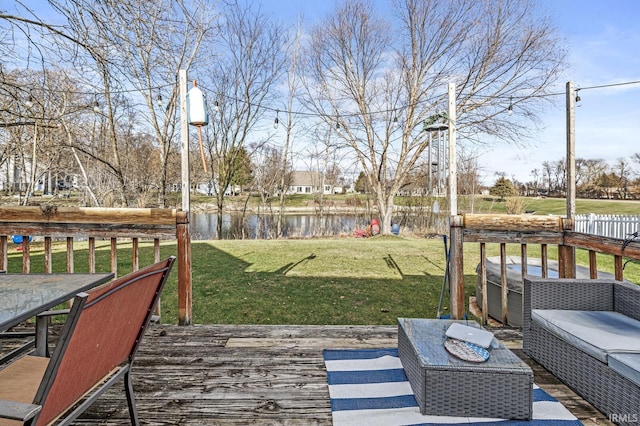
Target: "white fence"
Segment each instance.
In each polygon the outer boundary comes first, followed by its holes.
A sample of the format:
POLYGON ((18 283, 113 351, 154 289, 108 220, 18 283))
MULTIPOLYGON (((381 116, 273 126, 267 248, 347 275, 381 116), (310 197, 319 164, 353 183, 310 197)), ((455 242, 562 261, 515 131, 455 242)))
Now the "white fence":
POLYGON ((576 215, 574 222, 574 231, 601 236, 624 239, 630 234, 640 230, 640 216, 616 215, 602 215, 592 213, 584 215, 576 215))

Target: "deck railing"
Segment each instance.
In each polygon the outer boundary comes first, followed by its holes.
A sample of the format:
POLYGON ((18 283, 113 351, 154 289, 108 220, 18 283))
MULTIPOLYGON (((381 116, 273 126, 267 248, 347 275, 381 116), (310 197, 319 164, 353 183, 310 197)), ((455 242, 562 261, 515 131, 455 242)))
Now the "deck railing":
POLYGON ((139 270, 139 240, 153 240, 155 262, 160 261, 160 239, 177 239, 178 287, 178 320, 180 325, 187 325, 191 323, 191 252, 189 217, 187 213, 173 209, 124 208, 120 209, 103 208, 47 207, 0 207, 0 270, 8 270, 8 241, 13 236, 22 236, 22 273, 31 273, 30 237, 41 237, 44 242, 44 273, 52 273, 52 241, 57 240, 66 240, 66 272, 74 273, 74 241, 81 239, 88 241, 88 268, 90 273, 107 271, 96 271, 96 239, 110 240, 110 271, 117 275, 118 254, 117 249, 118 240, 130 239, 132 243, 132 262, 133 270, 139 270))
MULTIPOLYGON (((613 256, 615 280, 623 280, 623 259, 640 260, 640 242, 631 241, 623 247, 624 240, 574 232, 572 220, 556 216, 468 214, 450 217, 450 264, 449 277, 451 285, 451 314, 453 318, 462 318, 465 312, 464 289, 464 243, 480 243, 480 253, 479 276, 483 295, 487 295, 486 243, 496 243, 500 244, 501 272, 501 293, 502 323, 507 324, 508 311, 507 300, 508 291, 506 268, 507 244, 519 244, 521 259, 521 278, 527 275, 528 244, 540 244, 542 277, 546 277, 548 273, 548 245, 558 245, 558 275, 562 278, 575 278, 575 249, 587 249, 589 256, 589 274, 591 279, 597 278, 597 253, 613 256)), ((482 320, 485 325, 488 320, 487 296, 482 298, 482 320)))

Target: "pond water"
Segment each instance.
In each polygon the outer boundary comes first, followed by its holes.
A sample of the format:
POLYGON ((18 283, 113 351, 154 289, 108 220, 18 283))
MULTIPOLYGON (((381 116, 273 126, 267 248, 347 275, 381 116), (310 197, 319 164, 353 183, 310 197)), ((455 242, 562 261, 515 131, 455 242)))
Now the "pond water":
MULTIPOLYGON (((365 227, 370 220, 362 216, 350 215, 326 215, 321 218, 317 215, 299 214, 285 215, 285 222, 283 230, 283 237, 333 236, 343 233, 352 234, 357 227, 365 227)), ((224 239, 234 239, 239 238, 252 239, 275 238, 277 233, 277 216, 248 214, 244 218, 240 215, 223 214, 222 221, 222 233, 224 239)), ((193 240, 217 239, 217 214, 201 213, 191 213, 191 232, 193 240)))
MULTIPOLYGON (((282 235, 278 236, 277 227, 278 218, 276 214, 248 214, 244 217, 240 214, 222 214, 222 239, 245 239, 296 238, 337 236, 342 234, 353 235, 355 230, 365 230, 370 224, 373 219, 379 219, 375 213, 367 212, 360 213, 336 214, 286 214, 282 235)), ((425 215, 420 212, 405 211, 392 218, 392 231, 395 235, 406 233, 416 232, 421 233, 443 233, 447 223, 444 216, 429 214, 425 215)), ((197 213, 191 212, 191 239, 197 240, 217 239, 217 213, 197 213)))

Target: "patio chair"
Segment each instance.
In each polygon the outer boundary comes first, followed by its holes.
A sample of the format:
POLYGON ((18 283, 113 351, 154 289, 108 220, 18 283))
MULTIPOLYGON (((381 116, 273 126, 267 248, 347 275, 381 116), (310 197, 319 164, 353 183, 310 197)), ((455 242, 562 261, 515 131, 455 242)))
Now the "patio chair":
POLYGON ((60 424, 69 424, 83 412, 119 379, 123 376, 131 424, 139 424, 131 379, 131 368, 135 355, 175 259, 170 258, 129 274, 86 293, 80 293, 75 298, 51 358, 29 355, 20 358, 0 371, 0 425, 10 424, 45 425, 62 419, 60 424))

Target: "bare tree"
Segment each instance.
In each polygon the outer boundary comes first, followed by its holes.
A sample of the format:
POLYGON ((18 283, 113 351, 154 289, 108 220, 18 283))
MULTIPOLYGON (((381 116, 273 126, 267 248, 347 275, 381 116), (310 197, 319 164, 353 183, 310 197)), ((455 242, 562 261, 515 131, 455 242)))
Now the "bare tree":
MULTIPOLYGON (((234 179, 236 158, 247 141, 250 131, 254 130, 272 102, 274 95, 274 87, 281 75, 284 68, 284 57, 282 53, 285 37, 281 27, 270 23, 262 13, 237 3, 224 8, 223 24, 220 31, 218 50, 221 55, 212 64, 211 79, 208 89, 213 92, 213 106, 215 110, 212 116, 211 125, 206 128, 211 132, 207 145, 208 156, 211 164, 210 178, 213 184, 218 216, 217 237, 222 239, 222 216, 226 190, 234 179)), ((253 141, 258 147, 267 140, 253 141)))
POLYGON ((533 13, 532 1, 493 2, 430 0, 397 0, 392 3, 397 19, 393 22, 376 14, 372 3, 362 0, 346 0, 323 22, 312 31, 309 51, 307 104, 330 125, 335 126, 339 136, 354 152, 376 197, 383 233, 390 233, 393 198, 428 146, 429 140, 421 124, 444 110, 446 82, 457 82, 458 129, 460 136, 470 138, 484 133, 513 142, 526 133, 526 118, 535 117, 535 109, 546 89, 557 77, 563 58, 548 22, 533 13), (510 105, 513 112, 525 120, 507 120, 510 105))
POLYGON ((552 181, 553 163, 548 161, 544 161, 542 164, 543 174, 542 180, 543 184, 546 183, 547 187, 547 195, 551 195, 553 182, 552 181))
MULTIPOLYGON (((99 104, 100 119, 98 137, 94 138, 101 146, 77 146, 81 139, 74 138, 76 153, 100 162, 115 184, 104 192, 115 195, 113 203, 121 205, 139 204, 139 178, 135 175, 127 175, 133 170, 122 155, 136 146, 140 147, 139 141, 131 138, 142 133, 154 135, 155 141, 149 154, 158 159, 159 181, 153 192, 159 194, 160 204, 165 206, 170 159, 177 146, 175 139, 177 88, 176 77, 179 69, 190 67, 205 37, 213 28, 211 23, 216 15, 208 12, 213 9, 208 0, 162 0, 150 2, 137 0, 95 2, 84 0, 48 0, 56 15, 40 17, 22 2, 19 15, 0 14, 0 19, 10 23, 14 32, 25 34, 29 49, 39 53, 43 69, 51 68, 53 63, 63 63, 68 67, 64 71, 77 81, 76 90, 96 93, 91 103, 99 104), (141 124, 147 128, 140 132, 141 124)), ((99 178, 93 182, 107 183, 99 178)))
POLYGON ((159 150, 160 189, 159 193, 161 205, 165 207, 168 181, 168 164, 171 152, 176 150, 177 144, 175 136, 178 93, 176 77, 180 69, 188 69, 194 62, 197 56, 202 59, 204 55, 200 49, 207 35, 213 36, 215 28, 213 21, 216 15, 208 11, 212 5, 207 2, 199 1, 171 0, 149 1, 126 1, 109 2, 108 9, 109 15, 103 17, 109 20, 104 30, 113 44, 120 46, 120 56, 115 63, 121 75, 131 83, 144 100, 146 108, 144 115, 145 120, 153 131, 159 150))
POLYGON ((324 232, 323 224, 325 216, 328 212, 330 205, 327 205, 326 199, 326 195, 330 195, 328 188, 332 191, 340 174, 338 155, 338 150, 333 140, 334 136, 334 132, 332 128, 324 126, 320 126, 315 128, 313 135, 314 144, 309 147, 307 158, 307 169, 312 177, 313 186, 318 189, 313 195, 315 212, 318 217, 317 225, 320 233, 324 232))
POLYGON ((618 180, 618 192, 621 199, 627 199, 629 196, 629 185, 631 174, 630 160, 628 158, 618 157, 616 162, 612 169, 617 176, 618 180))
POLYGON ((264 145, 255 151, 254 150, 253 171, 254 187, 260 194, 262 205, 266 208, 270 205, 270 201, 279 193, 284 181, 286 186, 287 180, 288 170, 282 171, 283 155, 283 151, 277 148, 268 145, 264 145))
POLYGON ((279 203, 279 208, 277 226, 277 236, 282 237, 284 230, 284 225, 285 203, 288 187, 288 181, 291 164, 289 157, 293 147, 293 143, 294 129, 297 123, 296 116, 294 109, 294 102, 297 97, 300 88, 299 67, 301 60, 301 38, 300 23, 298 23, 295 35, 290 39, 292 40, 286 51, 286 57, 285 61, 286 65, 285 75, 287 92, 286 93, 286 111, 285 134, 282 159, 279 169, 280 180, 279 203))
POLYGON ((480 189, 481 179, 480 173, 481 167, 478 159, 480 154, 472 149, 468 149, 463 147, 459 151, 457 157, 457 177, 459 194, 468 196, 470 203, 470 212, 475 212, 475 202, 480 189))
POLYGON ((531 174, 532 180, 529 182, 530 194, 531 195, 537 196, 539 193, 540 183, 541 185, 540 178, 540 170, 536 168, 531 171, 531 174))
POLYGON ((553 163, 553 171, 554 191, 559 192, 566 191, 566 161, 563 157, 563 159, 557 161, 553 163))
POLYGON ((576 187, 579 195, 586 198, 597 197, 598 189, 598 180, 602 174, 606 172, 609 167, 603 159, 588 159, 576 158, 576 187))

